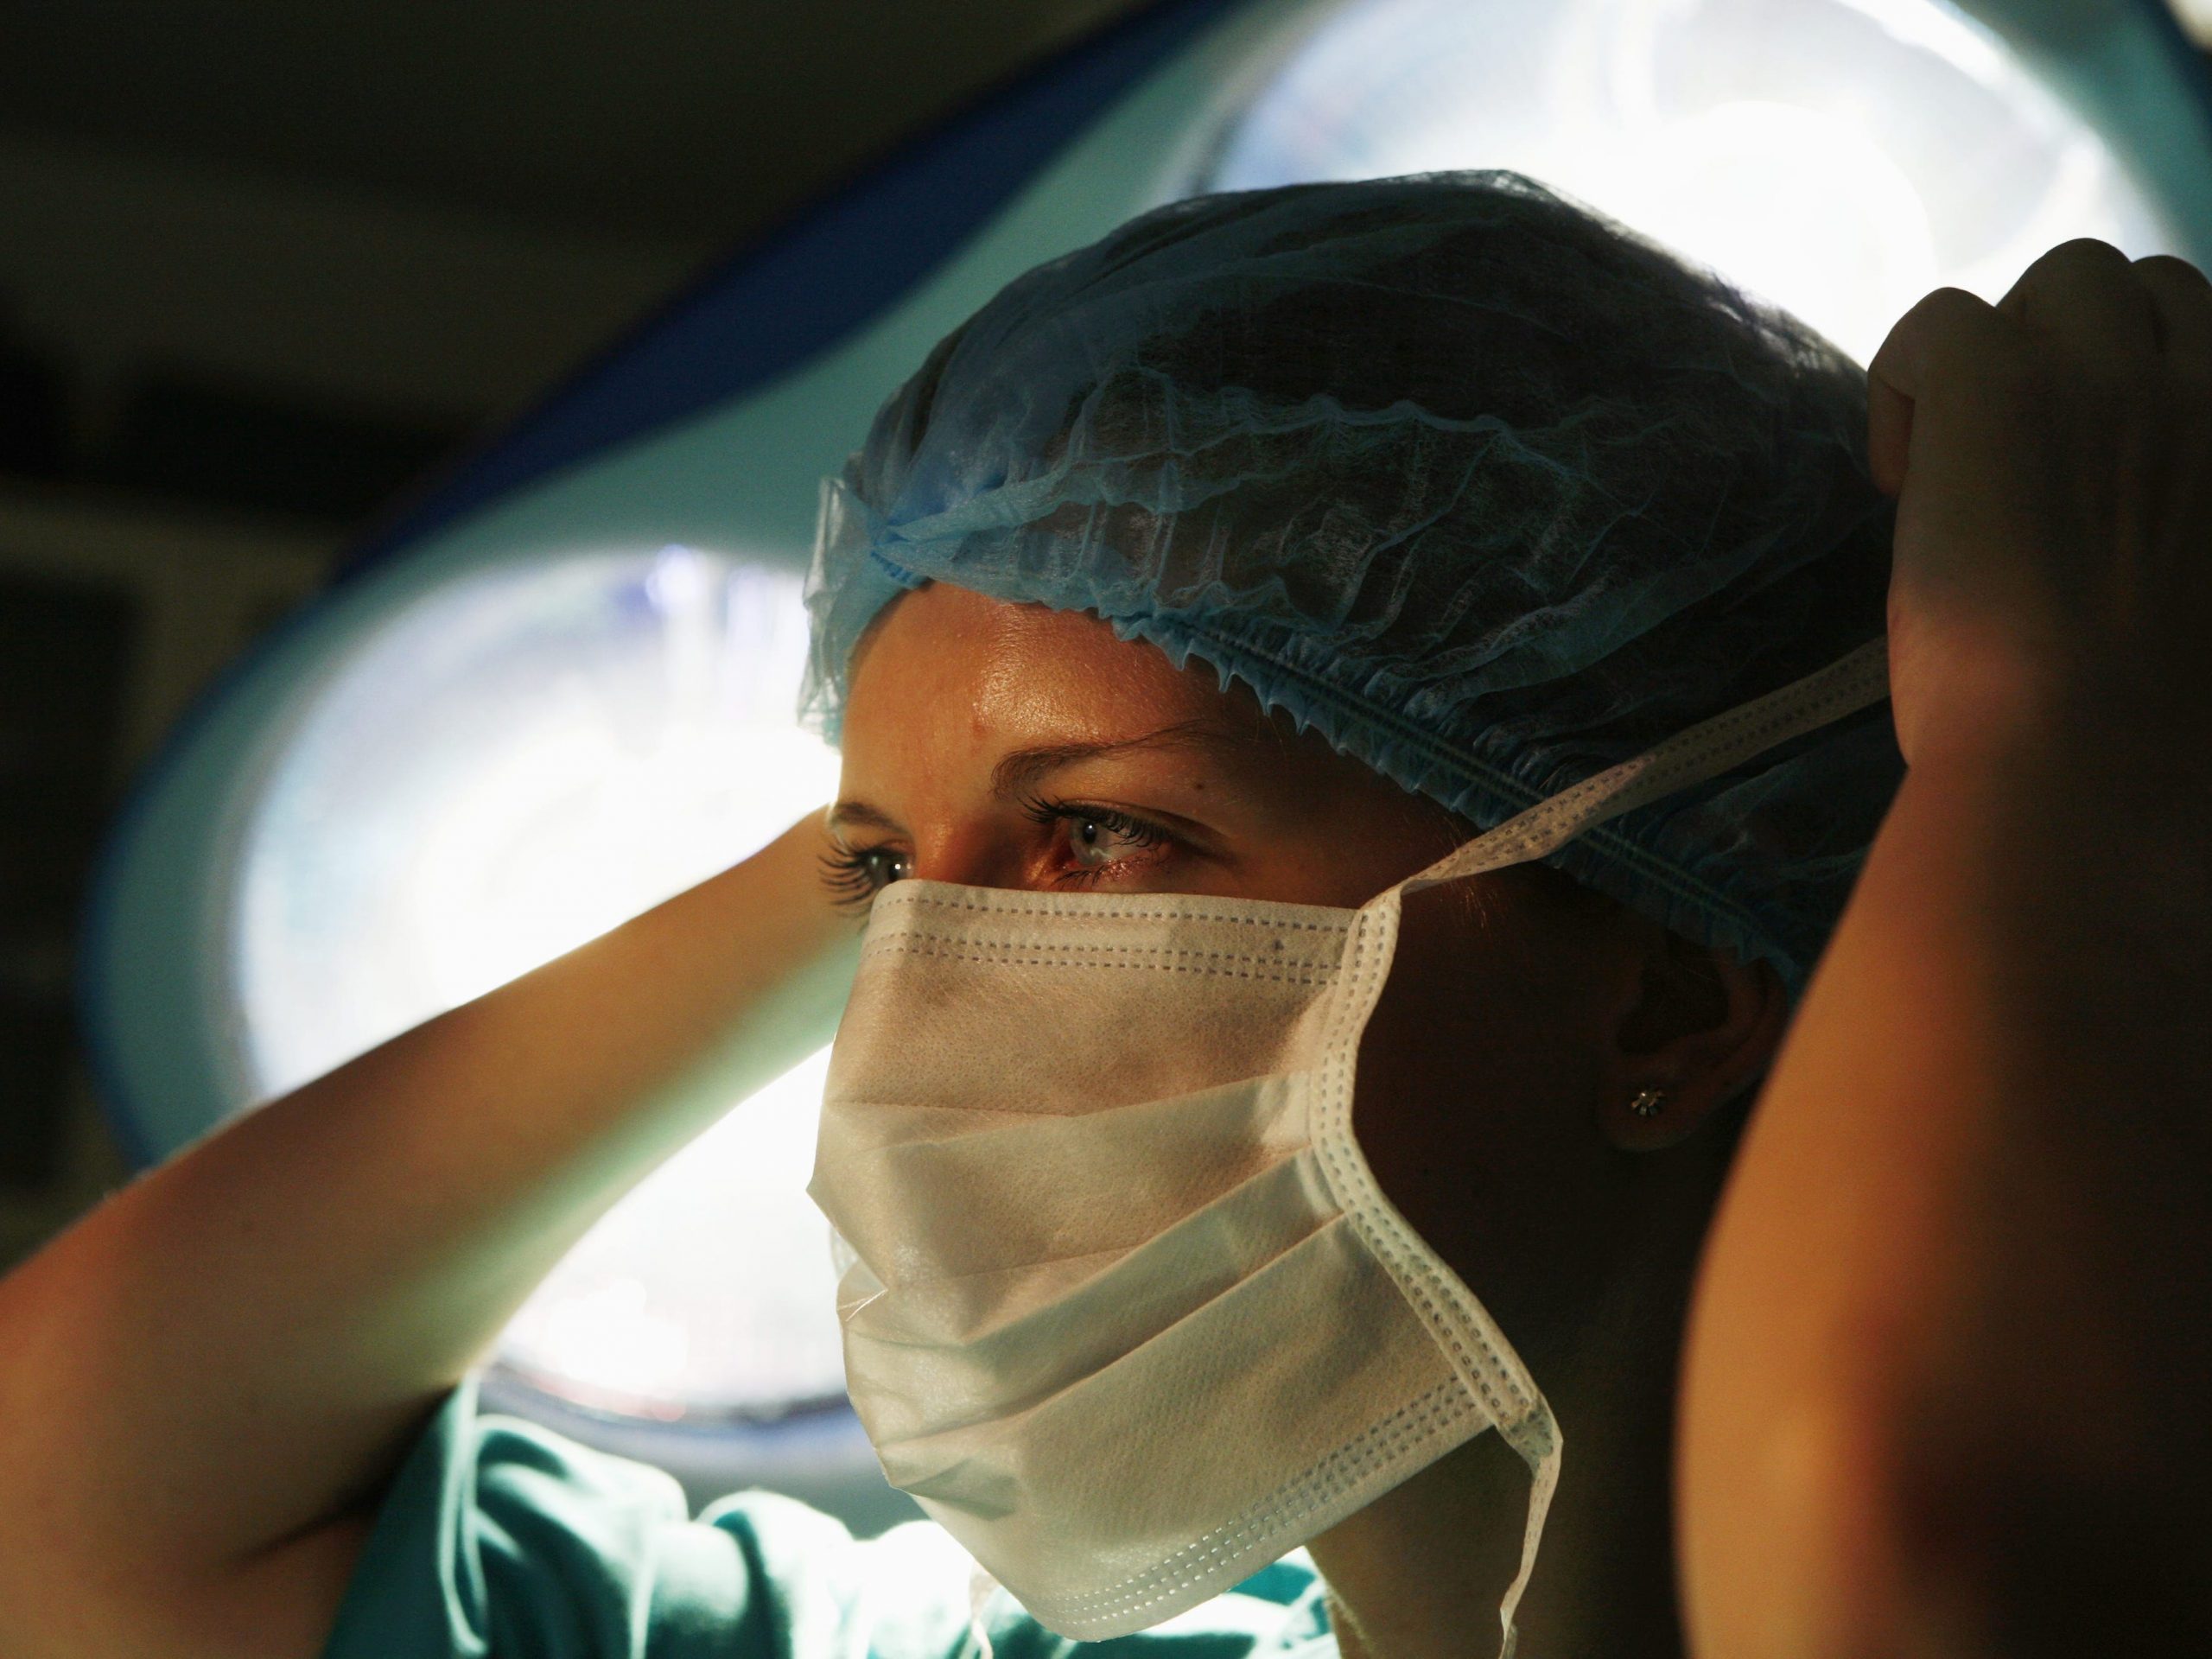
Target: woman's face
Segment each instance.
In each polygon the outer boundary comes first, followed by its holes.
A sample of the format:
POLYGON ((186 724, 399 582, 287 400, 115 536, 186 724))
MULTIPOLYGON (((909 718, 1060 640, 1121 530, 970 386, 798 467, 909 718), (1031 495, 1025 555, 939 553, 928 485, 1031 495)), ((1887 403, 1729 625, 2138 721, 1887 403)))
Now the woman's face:
MULTIPOLYGON (((909 877, 1013 889, 1192 892, 1349 908, 1432 862, 1467 837, 1466 827, 1309 734, 1300 736, 1200 665, 1178 671, 1156 647, 1120 639, 1096 617, 998 601, 938 583, 899 599, 867 639, 849 684, 831 882, 859 909, 885 881, 909 877)), ((1779 1020, 1760 1046, 1753 976, 1541 866, 1525 866, 1419 893, 1408 901, 1397 963, 1362 1046, 1354 1127, 1385 1192, 1487 1304, 1541 1378, 1585 1343, 1589 1320, 1656 1206, 1710 1205, 1715 1170, 1693 1182, 1653 1179, 1658 1150, 1681 1141, 1705 1116, 1697 1091, 1710 1083, 1717 1102, 1758 1074, 1779 1020), (1624 1103, 1653 1081, 1679 1083, 1673 1122, 1634 1119, 1624 1103)))

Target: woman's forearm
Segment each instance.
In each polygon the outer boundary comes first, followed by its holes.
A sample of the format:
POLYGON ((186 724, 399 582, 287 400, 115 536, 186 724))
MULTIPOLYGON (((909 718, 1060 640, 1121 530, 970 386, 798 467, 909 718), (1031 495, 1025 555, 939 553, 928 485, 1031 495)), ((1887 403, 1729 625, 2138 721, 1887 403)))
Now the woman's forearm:
POLYGON ((829 1039, 842 1000, 855 930, 830 906, 813 870, 823 833, 812 817, 755 856, 554 963, 403 1035, 213 1135, 121 1192, 0 1283, 0 1556, 55 1569, 143 1555, 149 1571, 217 1570, 365 1501, 389 1472, 434 1400, 461 1376, 558 1258, 618 1198, 736 1100, 829 1039))
POLYGON ((2212 1311, 2212 1110, 2208 1109, 2212 798, 2197 779, 2202 743, 2161 715, 1986 739, 1908 776, 1764 1093, 1710 1243, 1693 1325, 1683 1406, 1682 1536, 1692 1627, 1700 1656, 2050 1653, 2139 1649, 2133 1635, 2170 1630, 2183 1601, 2202 1618, 2208 1444, 2199 1410, 2212 1311))

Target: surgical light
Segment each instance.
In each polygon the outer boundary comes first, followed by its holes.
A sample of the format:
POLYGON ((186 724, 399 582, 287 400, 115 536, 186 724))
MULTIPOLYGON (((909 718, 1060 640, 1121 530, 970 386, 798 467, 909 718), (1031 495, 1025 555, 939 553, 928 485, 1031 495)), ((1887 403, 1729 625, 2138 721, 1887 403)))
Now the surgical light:
POLYGON ((1471 167, 1510 167, 1561 188, 1798 313, 1863 363, 1907 308, 1932 288, 1950 283, 1995 300, 2036 257, 2069 237, 2098 236, 2139 255, 2176 246, 2170 231, 2099 136, 1980 26, 1942 0, 1564 0, 1541 7, 1512 0, 1364 0, 1335 11, 1309 33, 1230 129, 1205 181, 1214 189, 1471 167))
MULTIPOLYGON (((384 1039, 564 952, 750 853, 835 790, 835 757, 792 719, 806 635, 797 575, 676 545, 643 555, 574 556, 476 575, 419 601, 341 662, 299 721, 252 813, 239 855, 232 965, 248 1096, 285 1092, 384 1039)), ((818 1057, 747 1099, 603 1218, 518 1314, 498 1351, 513 1374, 569 1402, 654 1418, 783 1412, 842 1396, 826 1229, 804 1195, 823 1065, 818 1057)))

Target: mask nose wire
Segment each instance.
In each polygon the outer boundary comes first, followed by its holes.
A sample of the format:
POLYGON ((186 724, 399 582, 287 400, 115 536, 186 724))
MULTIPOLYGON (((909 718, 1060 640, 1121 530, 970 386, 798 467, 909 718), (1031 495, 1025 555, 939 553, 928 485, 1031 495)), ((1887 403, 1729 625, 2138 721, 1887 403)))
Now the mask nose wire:
POLYGON ((1499 824, 1397 885, 1400 896, 1465 877, 1542 857, 1593 826, 1724 772, 1774 747, 1885 700, 1889 688, 1886 639, 1878 637, 1813 674, 1687 729, 1655 747, 1592 776, 1499 824))

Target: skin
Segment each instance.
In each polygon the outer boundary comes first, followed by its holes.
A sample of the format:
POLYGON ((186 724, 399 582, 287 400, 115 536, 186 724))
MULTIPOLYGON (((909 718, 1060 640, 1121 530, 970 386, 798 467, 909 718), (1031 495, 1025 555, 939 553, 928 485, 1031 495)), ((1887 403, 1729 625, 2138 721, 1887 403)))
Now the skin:
POLYGON ((2082 239, 2044 255, 1995 307, 1954 289, 1933 293, 1898 323, 1870 366, 1873 474, 1899 500, 1889 619, 1892 709, 1909 770, 1764 1091, 1707 1251, 1685 1370, 1679 1498, 1689 1625, 1700 1656, 2197 1654, 2212 1647, 2212 1437, 2201 1398, 2212 1359, 2212 1163, 2203 1013, 2212 1001, 2212 903, 2204 826, 2212 821, 2212 701, 2202 667, 2212 608, 2212 283, 2186 263, 2082 239))
MULTIPOLYGON (((1385 1192, 1502 1321, 1567 1428, 1567 1468, 1521 1622, 1531 1652, 1665 1654, 1676 1647, 1667 1480, 1673 1370, 1697 1244, 1727 1163, 1733 1115, 1722 1109, 1770 1060, 1786 1010, 1776 976, 1695 945, 1544 867, 1529 865, 1414 895, 1393 976, 1362 1047, 1355 1128, 1385 1192), (1661 1119, 1635 1118, 1625 1103, 1646 1085, 1669 1091, 1661 1119)), ((874 628, 852 675, 831 878, 857 903, 895 877, 1044 890, 1174 891, 1352 907, 1469 839, 1471 828, 1321 742, 1265 716, 1249 693, 1116 634, 1095 616, 1014 605, 938 584, 899 601, 874 628)), ((1465 1652, 1469 1632, 1491 1629, 1517 1560, 1529 1480, 1516 1457, 1489 1436, 1451 1454, 1312 1545, 1354 1646, 1411 1658, 1465 1652)))

